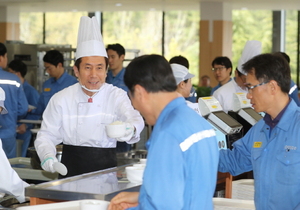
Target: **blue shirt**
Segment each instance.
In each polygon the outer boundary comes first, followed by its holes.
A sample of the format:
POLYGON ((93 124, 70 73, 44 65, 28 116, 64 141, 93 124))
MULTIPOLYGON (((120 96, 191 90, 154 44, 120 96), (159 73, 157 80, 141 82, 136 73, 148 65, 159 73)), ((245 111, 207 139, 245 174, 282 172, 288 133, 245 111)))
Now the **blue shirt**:
POLYGON ((293 209, 300 204, 300 138, 300 109, 293 100, 291 100, 281 118, 270 134, 270 126, 262 119, 252 127, 243 138, 235 142, 233 150, 220 150, 219 171, 224 172, 229 172, 233 175, 237 175, 247 171, 253 170, 255 187, 255 205, 257 210, 274 209, 293 209))
POLYGON ((300 101, 298 95, 298 88, 296 84, 295 84, 293 80, 291 80, 290 87, 290 92, 289 94, 291 98, 295 101, 298 106, 300 106, 300 101))
POLYGON ((197 103, 197 95, 196 91, 194 87, 192 87, 190 91, 191 96, 186 98, 185 99, 193 103, 197 103))
MULTIPOLYGON (((219 84, 211 89, 211 95, 213 95, 214 91, 215 91, 222 86, 220 82, 219 84)), ((232 80, 231 76, 230 79, 227 83, 231 81, 232 80)))
POLYGON ((42 89, 42 93, 40 95, 37 107, 37 109, 32 111, 35 114, 42 115, 51 97, 56 93, 62 90, 67 87, 72 85, 78 82, 76 78, 75 77, 70 75, 66 72, 64 72, 61 77, 57 80, 54 78, 50 78, 44 82, 42 89))
MULTIPOLYGON (((39 94, 37 90, 26 81, 24 81, 23 86, 24 91, 29 105, 31 105, 37 107, 38 102, 39 98, 39 94)), ((40 119, 40 115, 36 115, 29 112, 26 115, 23 119, 37 120, 40 119)), ((31 124, 27 124, 27 129, 32 129, 33 127, 33 125, 31 124)))
POLYGON ((128 92, 128 89, 124 82, 124 75, 126 70, 125 69, 124 67, 116 76, 113 76, 112 72, 110 69, 107 74, 106 81, 109 84, 111 84, 122 89, 127 92, 128 92))
POLYGON ((4 104, 8 112, 8 113, 1 116, 0 121, 0 138, 15 138, 16 132, 17 120, 21 118, 26 115, 28 108, 28 103, 19 78, 15 75, 11 73, 4 71, 0 66, 0 86, 4 91, 6 96, 4 104))
POLYGON ((214 131, 207 121, 186 105, 184 98, 179 97, 168 104, 160 114, 155 125, 151 136, 146 145, 148 150, 147 163, 144 173, 143 179, 143 183, 140 190, 139 201, 139 205, 129 209, 136 210, 150 210, 154 209, 179 210, 197 210, 202 209, 209 210, 213 209, 213 205, 212 198, 215 190, 217 177, 218 156, 218 151, 217 142, 214 131))

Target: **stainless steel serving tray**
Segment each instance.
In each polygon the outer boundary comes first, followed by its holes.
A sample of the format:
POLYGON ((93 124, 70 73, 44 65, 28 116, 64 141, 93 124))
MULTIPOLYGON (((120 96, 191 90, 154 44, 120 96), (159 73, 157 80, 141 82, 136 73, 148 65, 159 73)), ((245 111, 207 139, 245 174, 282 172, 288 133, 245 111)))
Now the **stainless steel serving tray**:
POLYGON ((45 199, 62 200, 66 201, 70 200, 93 199, 104 200, 109 201, 117 194, 122 191, 139 191, 140 187, 140 184, 130 183, 126 178, 125 167, 131 164, 121 166, 103 170, 84 174, 63 179, 48 182, 31 186, 25 189, 25 195, 31 197, 41 198, 45 199))

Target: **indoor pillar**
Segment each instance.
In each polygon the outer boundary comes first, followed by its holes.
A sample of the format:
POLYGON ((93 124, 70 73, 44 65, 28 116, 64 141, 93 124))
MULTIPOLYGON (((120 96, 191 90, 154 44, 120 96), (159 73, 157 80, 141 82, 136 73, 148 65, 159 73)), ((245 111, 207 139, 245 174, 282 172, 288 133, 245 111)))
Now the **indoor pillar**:
POLYGON ((233 31, 232 26, 232 11, 231 4, 227 3, 211 2, 200 2, 200 27, 199 32, 200 36, 199 65, 199 82, 201 81, 200 78, 204 75, 208 75, 211 79, 211 85, 212 87, 217 85, 217 82, 214 78, 213 73, 211 70, 211 63, 215 57, 220 56, 226 56, 232 59, 232 35, 233 31))
POLYGON ((10 40, 20 40, 20 32, 19 13, 19 8, 17 7, 0 7, 0 42, 4 43, 5 41, 10 40))

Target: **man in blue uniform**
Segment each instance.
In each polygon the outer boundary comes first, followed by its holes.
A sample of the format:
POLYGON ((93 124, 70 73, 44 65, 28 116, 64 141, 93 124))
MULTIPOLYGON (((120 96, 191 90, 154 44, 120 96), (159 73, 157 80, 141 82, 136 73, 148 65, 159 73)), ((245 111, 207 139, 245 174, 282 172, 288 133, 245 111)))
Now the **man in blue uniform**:
POLYGON ((73 76, 69 75, 64 69, 64 59, 62 53, 61 53, 57 50, 51 50, 47 52, 43 58, 44 64, 45 69, 51 78, 45 81, 42 87, 42 91, 39 99, 37 109, 32 111, 35 114, 42 115, 50 99, 54 94, 67 87, 76 83, 77 83, 77 79, 73 76))
MULTIPOLYGON (((25 78, 27 71, 27 65, 20 60, 16 59, 11 61, 8 65, 8 71, 18 76, 23 86, 24 91, 29 105, 36 107, 38 102, 39 96, 39 95, 38 91, 25 80, 25 78)), ((34 126, 33 124, 27 124, 23 123, 18 125, 17 132, 17 139, 19 139, 23 140, 21 155, 22 157, 26 157, 28 147, 30 143, 32 135, 31 130, 34 126)), ((40 117, 40 115, 35 115, 30 112, 30 108, 29 107, 29 111, 23 119, 34 120, 38 120, 40 117)))
POLYGON ((253 58, 244 64, 243 67, 247 74, 246 79, 248 90, 247 96, 256 112, 266 112, 265 116, 249 130, 245 136, 233 144, 234 148, 231 150, 220 150, 219 169, 220 172, 229 172, 234 176, 253 169, 255 184, 255 205, 257 210, 274 209, 296 209, 300 208, 300 201, 299 197, 300 191, 300 140, 300 109, 293 100, 289 97, 290 81, 290 68, 287 62, 281 56, 270 54, 262 54, 253 58))
POLYGON ((109 69, 107 74, 106 81, 109 84, 111 84, 120 88, 127 92, 128 90, 127 86, 124 83, 124 79, 125 69, 123 66, 123 62, 125 58, 125 50, 123 46, 118 43, 114 44, 107 45, 107 49, 106 47, 107 52, 109 65, 109 69))
POLYGON ((0 42, 0 86, 6 94, 5 107, 7 108, 8 114, 4 115, 0 118, 0 137, 2 140, 2 146, 8 158, 12 158, 16 157, 16 134, 17 120, 26 115, 28 108, 28 103, 19 78, 15 75, 3 70, 7 65, 7 50, 4 44, 0 42))
POLYGON ((133 60, 128 66, 124 78, 125 83, 129 90, 129 95, 133 105, 143 116, 149 125, 155 125, 151 136, 146 145, 148 150, 147 163, 144 173, 142 186, 139 193, 125 192, 119 194, 111 200, 110 209, 126 208, 151 210, 152 209, 177 209, 196 210, 203 209, 208 210, 213 209, 213 204, 212 199, 216 184, 218 160, 218 149, 214 131, 207 121, 186 105, 185 99, 179 96, 176 91, 177 87, 170 65, 166 59, 159 55, 144 55, 133 60))
MULTIPOLYGON (((128 88, 127 87, 124 83, 124 75, 126 70, 123 66, 123 62, 125 58, 125 50, 124 48, 121 44, 117 43, 115 44, 109 44, 106 49, 108 58, 109 69, 107 73, 106 82, 106 83, 111 84, 122 89, 127 92, 128 92, 128 88)), ((117 142, 117 151, 118 153, 130 151, 132 147, 132 145, 125 142, 117 142)))

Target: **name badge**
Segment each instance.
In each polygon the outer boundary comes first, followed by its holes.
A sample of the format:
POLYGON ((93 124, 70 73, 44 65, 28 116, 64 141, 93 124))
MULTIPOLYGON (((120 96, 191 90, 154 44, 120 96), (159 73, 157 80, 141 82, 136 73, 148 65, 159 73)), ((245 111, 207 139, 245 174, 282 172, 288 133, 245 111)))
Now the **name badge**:
POLYGON ((253 147, 254 148, 260 148, 262 146, 262 142, 254 142, 253 147))
POLYGON ((52 89, 50 88, 44 88, 45 93, 46 92, 48 92, 52 89))

